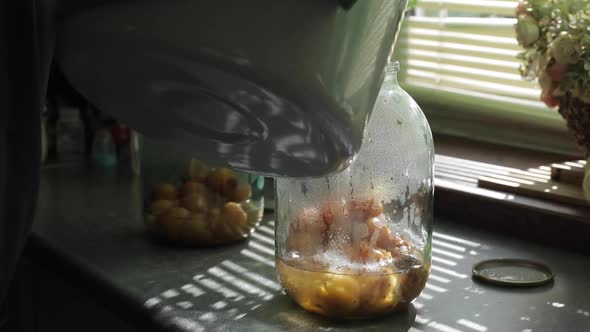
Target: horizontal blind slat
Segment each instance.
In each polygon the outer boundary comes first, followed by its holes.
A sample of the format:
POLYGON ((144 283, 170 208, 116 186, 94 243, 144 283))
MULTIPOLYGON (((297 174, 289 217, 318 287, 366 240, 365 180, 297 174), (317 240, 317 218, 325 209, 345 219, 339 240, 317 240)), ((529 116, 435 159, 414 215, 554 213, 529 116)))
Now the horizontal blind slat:
POLYGON ((525 81, 521 79, 520 75, 512 73, 507 73, 472 67, 444 64, 430 61, 426 61, 414 59, 409 59, 406 65, 408 69, 428 70, 441 75, 452 75, 456 77, 460 77, 493 83, 516 87, 528 88, 535 89, 535 83, 525 81))
POLYGON ((408 69, 404 80, 408 80, 416 78, 429 79, 431 84, 435 84, 441 86, 452 87, 481 92, 494 93, 506 96, 524 98, 532 100, 538 100, 539 93, 536 89, 510 86, 473 79, 448 75, 444 75, 422 70, 414 69, 408 69))
POLYGON ((409 28, 404 36, 404 37, 421 39, 434 40, 443 42, 462 43, 477 46, 481 46, 494 47, 513 50, 519 52, 522 50, 514 37, 506 37, 455 32, 433 29, 409 28))
POLYGON ((438 29, 442 30, 477 34, 508 37, 514 35, 514 24, 516 23, 516 19, 512 18, 476 18, 454 17, 440 18, 442 17, 424 17, 410 16, 405 18, 404 29, 411 28, 438 29))
POLYGON ((506 61, 498 60, 482 57, 469 56, 465 55, 447 52, 444 53, 440 52, 418 49, 408 49, 405 52, 407 59, 414 59, 426 61, 436 61, 441 64, 445 64, 479 68, 487 68, 485 69, 505 73, 509 73, 511 74, 518 73, 519 64, 516 60, 512 61, 506 61))
POLYGON ((467 17, 434 17, 414 16, 410 16, 405 19, 411 24, 418 24, 434 26, 441 25, 448 27, 459 26, 477 27, 498 28, 512 28, 516 22, 516 18, 495 18, 467 17))
POLYGON ((453 53, 471 56, 485 57, 498 60, 508 61, 515 60, 516 56, 519 52, 515 50, 482 46, 475 46, 467 44, 458 43, 442 42, 431 40, 415 38, 400 38, 396 47, 402 51, 412 49, 418 49, 434 51, 441 53, 453 53))

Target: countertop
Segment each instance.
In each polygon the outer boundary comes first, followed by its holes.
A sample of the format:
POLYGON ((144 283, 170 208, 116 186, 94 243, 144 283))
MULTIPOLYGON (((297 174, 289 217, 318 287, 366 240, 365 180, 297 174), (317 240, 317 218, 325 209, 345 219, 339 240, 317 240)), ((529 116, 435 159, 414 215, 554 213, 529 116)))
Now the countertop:
POLYGON ((165 331, 353 331, 436 331, 443 332, 468 331, 590 331, 589 257, 533 244, 490 233, 442 219, 435 219, 432 274, 424 291, 409 309, 381 319, 347 322, 333 322, 305 312, 281 292, 274 270, 273 228, 274 224, 272 213, 266 215, 262 224, 250 239, 235 245, 208 249, 173 248, 155 244, 148 239, 141 218, 141 192, 138 179, 128 174, 91 170, 75 165, 50 167, 43 170, 38 213, 28 251, 40 260, 51 258, 54 269, 79 274, 78 281, 92 284, 95 294, 124 312, 150 318, 143 322, 165 331), (474 263, 487 258, 512 257, 533 259, 549 265, 555 273, 555 282, 538 288, 524 289, 508 289, 479 283, 471 279, 471 269, 474 263))

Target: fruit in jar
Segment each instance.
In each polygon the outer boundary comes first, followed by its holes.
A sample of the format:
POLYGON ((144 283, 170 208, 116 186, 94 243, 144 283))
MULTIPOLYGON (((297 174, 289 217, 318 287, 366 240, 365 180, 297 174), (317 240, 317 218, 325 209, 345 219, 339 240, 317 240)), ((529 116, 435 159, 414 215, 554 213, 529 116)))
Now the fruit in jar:
POLYGON ((358 282, 352 276, 340 275, 334 275, 329 276, 327 279, 316 288, 318 305, 326 311, 328 316, 334 316, 348 314, 352 312, 360 306, 360 287, 358 282))
POLYGON ((192 160, 189 170, 189 177, 180 185, 176 186, 168 182, 163 182, 152 188, 152 200, 146 203, 145 224, 168 240, 197 244, 211 244, 228 242, 245 237, 260 219, 261 215, 260 209, 247 208, 252 193, 250 185, 246 184, 240 185, 236 174, 228 168, 211 169, 202 162, 192 160))
POLYGON ((218 193, 212 192, 208 192, 207 195, 207 202, 208 204, 211 208, 216 207, 221 209, 226 201, 223 196, 222 196, 218 193))
POLYGON ((178 239, 182 231, 182 226, 185 222, 190 213, 187 209, 180 207, 172 207, 164 213, 157 218, 156 223, 157 227, 161 229, 170 239, 178 239))
POLYGON ((317 218, 317 211, 310 209, 304 209, 300 216, 295 221, 290 224, 289 235, 287 241, 287 245, 288 249, 304 255, 310 255, 324 248, 327 228, 326 224, 317 218))
POLYGON ((193 181, 187 181, 181 186, 180 191, 180 195, 181 197, 185 197, 195 193, 199 193, 203 194, 207 192, 207 189, 205 185, 199 182, 193 181))
POLYGON ((400 302, 401 298, 400 284, 398 275, 392 273, 376 276, 359 276, 359 282, 361 289, 361 306, 370 314, 381 314, 386 313, 394 309, 396 305, 400 302))
POLYGON ((192 159, 189 168, 189 176, 194 180, 200 182, 204 182, 207 178, 210 172, 210 168, 204 163, 200 161, 192 159))
POLYGON ((252 205, 247 202, 242 202, 241 205, 242 207, 245 211, 248 216, 246 231, 246 233, 249 233, 250 228, 254 227, 261 218, 262 218, 264 211, 252 205))
POLYGON ((157 216, 165 212, 176 205, 176 201, 166 200, 157 200, 150 203, 149 210, 151 214, 157 216))
POLYGON ((176 200, 178 195, 177 188, 173 184, 169 183, 161 183, 157 185, 156 185, 153 192, 153 195, 155 199, 164 200, 176 200))
POLYGON ((210 221, 214 221, 221 217, 221 209, 217 207, 213 207, 215 208, 210 209, 208 214, 208 218, 210 221))
POLYGON ((192 212, 206 212, 208 208, 208 203, 204 193, 196 192, 186 196, 181 199, 181 206, 192 212))
POLYGON ((331 317, 340 318, 356 318, 376 316, 388 313, 401 308, 420 294, 427 280, 429 268, 424 266, 420 251, 414 248, 406 238, 389 227, 382 205, 373 199, 363 201, 357 200, 348 203, 334 202, 324 202, 319 209, 304 208, 290 223, 286 241, 288 251, 285 260, 277 260, 277 269, 284 289, 294 301, 307 310, 331 317), (341 292, 344 288, 349 292, 341 292))
POLYGON ((242 207, 237 203, 233 202, 229 202, 224 205, 222 215, 222 219, 227 223, 228 223, 240 226, 246 225, 248 216, 242 207))
POLYGON ((360 286, 354 277, 350 276, 325 273, 295 268, 281 261, 277 261, 277 269, 285 290, 293 299, 305 309, 314 312, 327 316, 334 317, 349 314, 357 309, 360 304, 360 286))
POLYGON ((349 209, 352 211, 361 211, 364 218, 377 217, 383 214, 383 206, 373 198, 366 200, 361 200, 357 199, 353 200, 349 203, 349 209))
POLYGON ((371 246, 368 241, 361 241, 358 245, 354 245, 350 247, 349 256, 352 261, 357 262, 365 263, 369 262, 392 261, 392 256, 390 252, 382 249, 376 248, 371 246))
POLYGON ((211 224, 211 228, 213 231, 216 237, 220 237, 226 239, 231 239, 235 238, 236 234, 233 230, 230 225, 223 217, 221 209, 215 209, 221 211, 218 213, 210 214, 209 219, 211 224))
POLYGON ((199 242, 206 241, 212 237, 207 220, 207 215, 204 213, 195 213, 190 215, 187 221, 185 228, 184 235, 188 241, 194 241, 199 242))
POLYGON ((190 215, 190 211, 184 208, 180 207, 173 207, 161 216, 165 218, 173 218, 182 219, 186 218, 190 215))
POLYGON ((223 180, 221 175, 217 170, 212 172, 207 176, 206 182, 207 186, 210 190, 211 190, 215 192, 220 192, 222 187, 223 187, 223 180))
POLYGON ((290 224, 287 242, 288 249, 309 255, 338 247, 342 249, 346 247, 351 259, 359 259, 363 261, 377 261, 407 254, 410 247, 409 243, 398 234, 392 233, 382 212, 382 205, 373 199, 365 201, 356 200, 346 204, 326 203, 318 210, 306 208, 290 224), (377 212, 382 214, 376 216, 377 212))
POLYGON ((249 199, 250 199, 252 191, 251 190, 251 186, 249 185, 243 185, 236 188, 236 189, 233 194, 232 199, 233 201, 238 202, 243 202, 249 199))
POLYGON ((374 275, 352 274, 338 274, 308 269, 306 265, 301 268, 290 265, 281 260, 277 260, 277 270, 282 284, 286 293, 297 303, 306 310, 337 319, 369 317, 381 315, 394 311, 401 303, 402 297, 402 278, 392 270, 383 271, 383 274, 374 275))
POLYGON ((393 234, 389 228, 385 219, 381 217, 374 217, 367 220, 367 224, 369 228, 369 236, 376 239, 375 244, 379 247, 388 251, 392 251, 406 243, 399 235, 393 234))
POLYGON ((207 178, 207 184, 210 190, 221 193, 226 184, 227 181, 232 179, 235 180, 235 176, 234 172, 227 168, 218 168, 213 171, 207 178))
POLYGON ((402 283, 402 287, 401 291, 406 302, 410 302, 419 296, 424 288, 428 278, 430 271, 430 265, 427 266, 423 265, 421 267, 409 270, 410 271, 403 275, 401 285, 402 283))
POLYGON ((236 178, 235 177, 231 177, 227 179, 226 179, 223 185, 221 192, 226 198, 231 199, 235 196, 235 193, 238 187, 238 182, 236 178))
POLYGON ((145 222, 148 227, 152 227, 156 224, 157 216, 156 216, 152 214, 147 213, 145 217, 145 222))

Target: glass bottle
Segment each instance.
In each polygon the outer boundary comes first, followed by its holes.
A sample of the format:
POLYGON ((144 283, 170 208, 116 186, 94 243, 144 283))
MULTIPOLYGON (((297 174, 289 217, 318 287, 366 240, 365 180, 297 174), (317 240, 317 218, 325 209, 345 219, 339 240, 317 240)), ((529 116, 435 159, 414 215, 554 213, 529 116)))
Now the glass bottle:
POLYGON ((143 191, 144 221, 149 231, 155 238, 171 244, 190 246, 211 246, 231 243, 247 238, 261 220, 263 215, 263 195, 264 177, 221 167, 215 167, 193 158, 163 142, 140 136, 139 141, 140 169, 143 191))
POLYGON ((113 167, 117 164, 117 160, 116 147, 111 134, 110 131, 105 128, 102 128, 97 131, 95 135, 93 144, 92 149, 92 153, 94 164, 100 167, 107 168, 113 167))
POLYGON ((386 314, 405 306, 420 294, 425 285, 430 269, 431 251, 434 149, 431 132, 425 117, 416 102, 398 85, 397 78, 400 63, 394 62, 387 67, 384 81, 372 113, 362 147, 349 168, 331 177, 310 179, 276 179, 276 263, 280 282, 288 295, 306 310, 334 318, 364 318, 386 314))

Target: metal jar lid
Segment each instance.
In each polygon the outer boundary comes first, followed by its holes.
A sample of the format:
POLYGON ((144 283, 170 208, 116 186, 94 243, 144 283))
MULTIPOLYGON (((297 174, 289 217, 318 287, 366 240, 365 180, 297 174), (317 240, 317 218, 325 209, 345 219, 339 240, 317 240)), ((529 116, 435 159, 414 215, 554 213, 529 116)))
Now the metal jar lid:
POLYGON ((474 278, 486 282, 498 285, 512 287, 526 287, 539 286, 551 282, 555 276, 549 267, 541 263, 522 259, 493 259, 480 262, 474 265, 472 271, 474 278))

